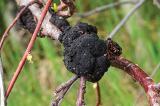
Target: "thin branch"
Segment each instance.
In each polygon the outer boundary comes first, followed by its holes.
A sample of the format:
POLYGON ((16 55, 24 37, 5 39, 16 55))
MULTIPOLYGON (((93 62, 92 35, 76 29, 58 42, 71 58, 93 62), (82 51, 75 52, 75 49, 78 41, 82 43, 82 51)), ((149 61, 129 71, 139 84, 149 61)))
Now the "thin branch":
POLYGON ((101 95, 99 83, 97 81, 96 85, 96 89, 97 101, 96 106, 101 106, 102 105, 101 100, 101 95))
POLYGON ((128 13, 120 22, 112 31, 107 38, 110 37, 108 38, 112 38, 120 29, 129 19, 142 5, 145 1, 146 0, 140 0, 135 6, 134 8, 129 11, 131 12, 128 12, 128 13))
POLYGON ((72 16, 75 11, 75 9, 74 0, 60 0, 60 5, 58 6, 58 10, 57 14, 64 17, 68 17, 72 16), (65 10, 66 9, 68 10, 65 10))
POLYGON ((142 69, 137 66, 139 65, 136 65, 130 61, 120 56, 116 57, 115 56, 112 60, 111 58, 111 65, 115 67, 123 70, 129 74, 132 78, 139 82, 145 91, 148 98, 148 100, 151 106, 157 106, 157 104, 160 104, 160 94, 159 96, 160 90, 160 84, 155 84, 151 77, 148 76, 142 69))
POLYGON ((23 12, 30 6, 35 3, 38 3, 34 1, 31 2, 21 9, 21 11, 20 11, 12 22, 5 31, 3 35, 2 36, 0 43, 0 51, 1 51, 3 44, 5 40, 8 36, 8 34, 11 29, 16 23, 17 21, 20 17, 23 12))
POLYGON ((62 84, 58 87, 57 88, 55 91, 56 94, 60 92, 62 90, 73 84, 78 78, 78 76, 76 74, 75 76, 71 78, 71 79, 66 82, 62 84))
POLYGON ((52 103, 52 106, 59 106, 62 100, 67 92, 71 87, 73 84, 78 78, 78 76, 75 76, 73 77, 69 80, 66 82, 62 84, 56 89, 54 94, 56 98, 52 103))
POLYGON ((45 16, 46 16, 48 9, 52 2, 52 0, 48 0, 42 12, 40 19, 39 19, 35 30, 30 41, 26 50, 17 68, 14 75, 11 80, 7 89, 6 93, 5 97, 6 95, 6 100, 9 95, 18 77, 26 61, 26 59, 29 53, 30 53, 36 39, 38 33, 40 29, 45 16))
POLYGON ((152 72, 151 77, 153 78, 158 71, 158 70, 160 67, 160 61, 152 72))
POLYGON ((5 92, 4 88, 4 84, 3 73, 3 68, 1 58, 0 59, 0 106, 5 106, 5 93, 3 92, 5 92))
POLYGON ((96 8, 87 12, 80 14, 78 14, 79 17, 84 18, 92 15, 96 13, 102 12, 109 9, 113 8, 120 5, 127 4, 134 4, 137 2, 135 1, 118 1, 118 2, 107 4, 96 8))
POLYGON ((160 7, 160 0, 153 0, 153 4, 157 6, 159 9, 160 7))
POLYGON ((85 106, 84 95, 86 91, 85 92, 86 86, 86 82, 85 78, 81 76, 80 79, 80 85, 77 99, 76 106, 85 106))

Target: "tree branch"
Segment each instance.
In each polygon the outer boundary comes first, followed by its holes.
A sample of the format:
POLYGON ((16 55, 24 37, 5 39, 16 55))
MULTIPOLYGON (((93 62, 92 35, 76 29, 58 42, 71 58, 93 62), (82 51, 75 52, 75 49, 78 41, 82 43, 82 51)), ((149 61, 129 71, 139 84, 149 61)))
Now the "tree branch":
MULTIPOLYGON (((159 62, 152 72, 150 76, 152 78, 155 76, 158 71, 158 70, 160 67, 160 62, 159 62)), ((143 90, 141 88, 139 92, 139 93, 134 103, 136 105, 138 101, 144 94, 143 90)))
POLYGON ((113 8, 120 5, 127 4, 134 4, 137 2, 133 1, 118 1, 118 2, 107 4, 96 8, 87 12, 80 14, 78 14, 79 17, 84 18, 92 15, 96 13, 102 12, 109 9, 113 8))
POLYGON ((112 38, 120 29, 128 20, 136 11, 136 10, 140 8, 141 6, 145 1, 146 0, 140 0, 135 6, 134 8, 129 11, 131 12, 128 12, 128 13, 120 22, 112 31, 109 35, 109 36, 106 37, 108 38, 112 38))
POLYGON ((132 78, 139 82, 144 89, 148 98, 149 102, 151 106, 157 106, 157 104, 160 104, 160 94, 159 96, 160 90, 160 84, 155 84, 151 77, 148 76, 142 69, 137 66, 139 65, 136 65, 130 61, 126 59, 123 58, 123 57, 117 56, 119 57, 116 57, 112 59, 111 60, 111 64, 112 66, 123 70, 129 74, 132 78))

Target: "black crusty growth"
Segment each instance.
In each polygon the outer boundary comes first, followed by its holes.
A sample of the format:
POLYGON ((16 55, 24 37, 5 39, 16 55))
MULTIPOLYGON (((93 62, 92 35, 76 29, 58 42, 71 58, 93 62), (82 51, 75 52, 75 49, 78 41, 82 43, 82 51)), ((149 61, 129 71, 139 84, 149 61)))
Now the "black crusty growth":
MULTIPOLYGON (((37 24, 35 20, 34 21, 34 17, 29 9, 27 8, 21 15, 21 16, 18 21, 19 24, 25 29, 26 29, 31 33, 33 33, 36 27, 36 23, 37 24)), ((20 9, 21 9, 25 6, 21 6, 20 9)))
POLYGON ((105 55, 107 48, 106 41, 99 39, 98 35, 97 34, 97 28, 94 26, 86 24, 88 23, 83 23, 81 22, 76 24, 75 26, 71 27, 65 19, 60 17, 55 14, 52 14, 52 19, 51 17, 50 22, 57 26, 58 28, 62 30, 62 34, 59 37, 59 41, 63 44, 64 48, 64 63, 67 69, 73 73, 77 74, 79 76, 84 76, 86 79, 87 80, 91 82, 95 82, 99 81, 104 74, 108 69, 110 65, 110 63, 105 56, 105 55))
MULTIPOLYGON (((50 19, 50 22, 58 27, 62 32, 62 33, 59 37, 59 41, 63 44, 64 48, 64 63, 67 69, 73 73, 79 76, 83 76, 87 79, 86 80, 91 82, 95 82, 99 81, 110 66, 110 62, 106 55, 109 55, 106 53, 111 52, 110 54, 116 55, 120 55, 121 53, 121 47, 115 42, 110 39, 106 41, 99 39, 98 35, 97 34, 97 28, 94 26, 86 24, 88 23, 83 23, 81 22, 76 24, 75 26, 71 27, 67 20, 63 17, 59 16, 54 12, 50 10, 51 11, 49 11, 52 15, 50 19), (114 50, 110 49, 110 46, 113 46, 114 44, 116 48, 114 50)), ((28 10, 26 10, 23 14, 20 19, 21 24, 32 33, 33 33, 34 29, 35 29, 36 23, 34 20, 32 13, 28 10)))

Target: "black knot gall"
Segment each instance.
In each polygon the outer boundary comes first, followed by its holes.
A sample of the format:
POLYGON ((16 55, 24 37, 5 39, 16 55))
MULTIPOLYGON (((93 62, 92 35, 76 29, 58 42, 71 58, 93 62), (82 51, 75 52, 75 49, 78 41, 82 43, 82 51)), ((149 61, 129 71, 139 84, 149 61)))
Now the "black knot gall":
MULTIPOLYGON (((21 15, 18 21, 19 25, 20 25, 25 29, 26 29, 31 33, 33 33, 36 27, 36 23, 37 24, 35 20, 34 21, 34 17, 29 9, 27 8, 21 15)), ((25 6, 21 6, 19 10, 20 10, 25 6)))
POLYGON ((52 10, 50 6, 49 11, 51 13, 51 17, 49 21, 54 25, 58 27, 62 32, 68 27, 70 26, 69 22, 67 21, 65 17, 60 16, 55 13, 53 9, 52 10))
POLYGON ((96 82, 100 80, 104 74, 108 69, 110 65, 110 64, 109 60, 103 55, 106 53, 107 47, 106 43, 104 40, 100 40, 98 36, 97 35, 97 31, 96 27, 89 25, 85 23, 79 23, 72 27, 68 28, 67 30, 63 32, 59 38, 62 43, 64 46, 64 63, 67 69, 73 73, 74 73, 79 76, 84 76, 86 79, 87 80, 91 82, 96 82))

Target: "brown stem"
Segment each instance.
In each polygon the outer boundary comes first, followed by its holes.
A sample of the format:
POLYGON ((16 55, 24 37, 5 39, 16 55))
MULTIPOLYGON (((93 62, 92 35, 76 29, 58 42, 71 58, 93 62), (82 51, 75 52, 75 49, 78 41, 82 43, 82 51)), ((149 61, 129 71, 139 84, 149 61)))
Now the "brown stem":
POLYGON ((20 17, 23 12, 30 6, 35 3, 37 3, 35 1, 31 1, 31 2, 21 9, 21 11, 20 11, 12 22, 5 31, 3 35, 2 36, 0 43, 0 51, 1 51, 3 44, 5 40, 8 36, 8 34, 11 29, 16 23, 17 21, 20 17))
POLYGON ((69 89, 69 87, 70 89, 73 84, 78 78, 78 76, 75 76, 73 77, 69 80, 66 82, 62 84, 56 89, 54 94, 56 98, 54 101, 53 99, 52 106, 59 106, 63 98, 69 89))
POLYGON ((111 59, 111 65, 115 67, 123 70, 129 74, 132 78, 139 82, 144 89, 148 98, 149 102, 151 106, 157 106, 157 104, 160 104, 160 84, 155 84, 153 80, 137 65, 126 59, 120 56, 118 56, 116 57, 111 59))
POLYGON ((57 88, 55 91, 55 93, 58 93, 62 90, 72 85, 78 78, 78 76, 76 75, 71 78, 71 79, 66 82, 62 84, 58 87, 57 88))
POLYGON ((77 99, 76 106, 85 106, 84 97, 86 85, 86 81, 84 77, 82 75, 80 78, 80 86, 77 99))
POLYGON ((75 6, 73 2, 75 1, 73 0, 60 0, 60 5, 58 6, 58 10, 57 14, 59 14, 59 15, 64 17, 68 17, 72 16, 75 11, 75 6), (66 9, 68 10, 65 10, 66 9))
POLYGON ((46 16, 46 14, 50 5, 51 5, 52 1, 53 0, 48 0, 42 12, 40 19, 39 19, 35 30, 30 41, 26 50, 17 68, 14 75, 13 76, 11 80, 7 89, 6 93, 5 97, 6 95, 6 100, 9 95, 18 77, 26 61, 26 59, 29 53, 30 53, 36 39, 38 33, 40 29, 45 16, 46 16))
POLYGON ((67 7, 67 5, 61 0, 60 0, 60 4, 58 6, 58 11, 61 11, 67 7))
POLYGON ((96 106, 100 106, 102 104, 101 101, 101 95, 99 83, 97 81, 96 85, 96 89, 97 101, 96 106))

